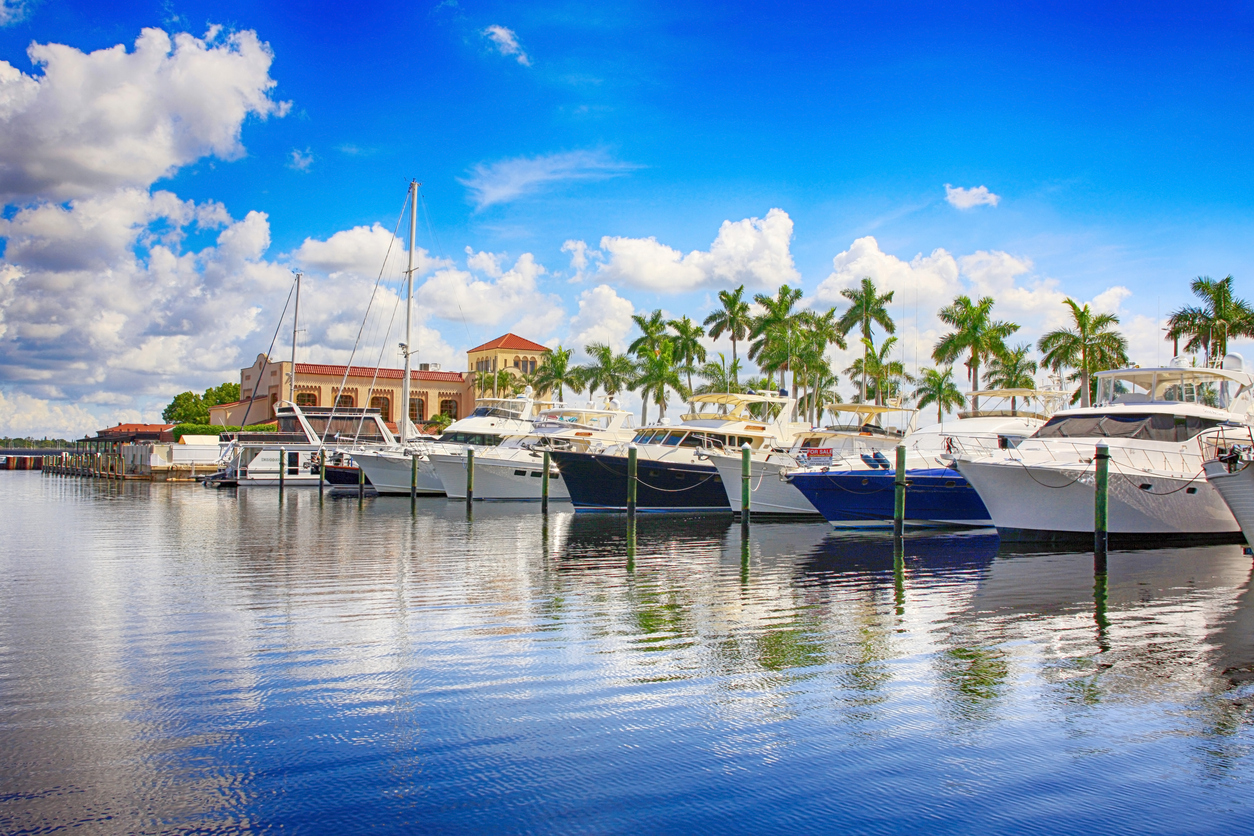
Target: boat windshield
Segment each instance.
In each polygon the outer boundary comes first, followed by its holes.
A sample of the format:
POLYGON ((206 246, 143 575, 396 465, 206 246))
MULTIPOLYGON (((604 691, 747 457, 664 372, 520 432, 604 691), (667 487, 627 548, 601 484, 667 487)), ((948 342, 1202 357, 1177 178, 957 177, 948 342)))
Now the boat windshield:
POLYGON ((436 440, 441 442, 487 446, 498 446, 502 440, 502 436, 492 434, 459 432, 445 432, 436 440))
POLYGON ((1135 403, 1158 401, 1193 403, 1224 409, 1228 408, 1240 387, 1237 382, 1206 374, 1204 369, 1178 369, 1139 370, 1118 375, 1102 376, 1098 378, 1096 404, 1135 403))
POLYGON ((1222 421, 1194 416, 1183 416, 1167 414, 1134 414, 1121 414, 1073 416, 1057 415, 1037 430, 1033 437, 1037 439, 1072 438, 1120 438, 1169 442, 1180 442, 1189 440, 1199 433, 1222 425, 1222 421))
POLYGON ((480 406, 475 409, 469 417, 492 417, 508 419, 516 419, 520 417, 521 412, 518 410, 513 410, 498 406, 496 407, 480 406))

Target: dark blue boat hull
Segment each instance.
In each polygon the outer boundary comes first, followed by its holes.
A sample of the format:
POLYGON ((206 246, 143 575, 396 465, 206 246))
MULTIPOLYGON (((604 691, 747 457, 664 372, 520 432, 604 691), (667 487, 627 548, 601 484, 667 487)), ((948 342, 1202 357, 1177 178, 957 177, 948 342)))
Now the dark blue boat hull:
MULTIPOLYGON (((640 459, 638 463, 637 512, 730 512, 730 506, 719 473, 713 466, 675 462, 658 462, 640 459)), ((625 511, 627 502, 627 457, 583 453, 553 451, 551 456, 561 475, 576 511, 625 511)))
MULTIPOLYGON (((894 508, 894 471, 866 471, 795 472, 789 479, 828 521, 838 527, 880 527, 892 525, 894 508)), ((978 494, 957 471, 945 468, 907 470, 906 525, 923 526, 992 526, 991 518, 978 494)))

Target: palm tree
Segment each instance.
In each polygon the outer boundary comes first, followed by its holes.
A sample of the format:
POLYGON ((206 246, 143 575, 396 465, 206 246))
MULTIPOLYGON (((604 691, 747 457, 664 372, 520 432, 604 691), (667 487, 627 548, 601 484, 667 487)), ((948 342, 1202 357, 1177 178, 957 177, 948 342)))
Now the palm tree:
POLYGON ((1197 278, 1190 284, 1193 294, 1203 301, 1201 305, 1186 305, 1174 312, 1168 320, 1167 339, 1189 338, 1185 345, 1186 353, 1204 349, 1208 364, 1214 358, 1226 356, 1228 337, 1254 336, 1254 311, 1246 301, 1233 296, 1234 278, 1230 275, 1218 282, 1204 275, 1197 278))
POLYGON ((643 402, 642 413, 642 424, 647 422, 647 407, 650 397, 659 405, 659 422, 665 414, 667 403, 667 390, 672 389, 685 398, 687 394, 674 363, 672 344, 668 341, 662 343, 657 352, 645 354, 639 366, 639 374, 634 383, 640 388, 643 402))
POLYGON ((665 332, 667 324, 661 309, 656 309, 647 317, 641 314, 634 314, 631 319, 641 331, 642 335, 632 342, 628 349, 628 353, 642 358, 649 353, 656 353, 667 339, 665 332))
POLYGON ((1075 328, 1058 329, 1041 337, 1036 347, 1042 354, 1042 363, 1057 372, 1065 367, 1077 369, 1080 388, 1078 393, 1082 407, 1088 407, 1091 402, 1090 378, 1093 372, 1128 365, 1127 340, 1111 327, 1119 323, 1118 317, 1109 313, 1095 314, 1087 303, 1082 307, 1069 298, 1064 301, 1070 308, 1075 328))
POLYGON ((892 347, 897 343, 897 337, 888 337, 877 351, 870 340, 864 339, 864 359, 861 371, 874 381, 875 389, 875 401, 877 405, 883 405, 896 389, 892 382, 894 378, 910 380, 905 372, 903 363, 899 360, 891 360, 892 347))
POLYGON ((830 367, 825 366, 821 369, 816 371, 809 380, 809 390, 807 394, 805 406, 809 415, 812 425, 817 425, 821 420, 822 415, 829 405, 843 402, 837 390, 839 383, 839 377, 830 371, 830 367))
POLYGON ((734 359, 729 366, 724 355, 720 352, 718 356, 720 362, 707 362, 697 374, 707 382, 693 390, 693 394, 732 393, 737 393, 742 391, 736 379, 739 371, 739 361, 734 359))
POLYGON ((729 335, 732 345, 733 366, 738 370, 737 355, 737 342, 746 338, 751 317, 749 304, 742 299, 745 288, 743 284, 733 291, 720 290, 718 296, 722 307, 709 314, 703 322, 711 338, 718 339, 724 332, 729 335))
POLYGON ((943 419, 943 412, 948 409, 961 407, 965 401, 964 397, 953 379, 951 366, 947 366, 941 371, 931 368, 921 370, 913 396, 917 399, 917 405, 919 409, 933 403, 937 405, 937 418, 939 424, 943 419))
POLYGON ((780 388, 785 387, 784 373, 789 370, 792 344, 797 337, 798 315, 792 310, 802 296, 802 289, 792 289, 787 284, 780 286, 775 297, 765 294, 756 294, 753 300, 764 309, 763 314, 753 319, 749 336, 755 340, 750 347, 749 357, 758 361, 759 368, 770 376, 776 370, 780 370, 780 388))
POLYGON ((531 384, 538 393, 556 391, 559 402, 564 400, 564 391, 567 386, 575 393, 583 391, 583 379, 579 369, 570 365, 572 349, 564 349, 559 345, 549 353, 545 361, 531 377, 531 384))
MULTIPOLYGON (((1036 389, 1035 375, 1039 365, 1027 355, 1031 350, 1031 344, 1020 344, 995 357, 989 362, 987 383, 991 388, 1006 389, 1036 389)), ((1017 415, 1017 396, 1011 396, 1011 415, 1017 415)), ((1032 397, 1025 397, 1025 403, 1030 402, 1032 397)))
POLYGON ((687 374, 689 391, 692 391, 692 374, 696 363, 702 363, 706 361, 707 353, 699 338, 705 336, 705 329, 685 316, 678 320, 670 320, 667 325, 674 330, 675 334, 670 338, 673 344, 675 359, 680 362, 687 374))
MULTIPOLYGON (((933 351, 933 357, 938 363, 953 364, 964 352, 968 354, 967 366, 973 392, 979 390, 979 368, 982 360, 1005 353, 1005 338, 1020 329, 1018 324, 991 319, 991 309, 996 301, 991 297, 982 297, 974 304, 967 295, 959 295, 952 303, 941 310, 938 315, 941 321, 955 328, 953 332, 944 335, 937 343, 933 351)), ((972 410, 978 410, 978 398, 972 398, 972 410)))
MULTIPOLYGON (((843 349, 848 348, 844 336, 840 331, 837 311, 833 308, 822 314, 811 311, 804 311, 799 316, 799 323, 801 327, 800 344, 797 350, 797 360, 795 364, 801 373, 804 386, 812 387, 814 378, 833 375, 826 357, 827 346, 834 344, 843 349)), ((812 424, 817 424, 821 417, 821 409, 816 413, 813 408, 817 402, 813 399, 806 399, 810 406, 810 419, 812 424)), ((799 388, 798 395, 800 401, 801 393, 799 388)))
POLYGON ((636 372, 636 365, 627 355, 614 353, 611 347, 600 343, 585 345, 585 352, 592 358, 593 362, 577 369, 582 381, 588 387, 590 399, 598 388, 603 389, 607 397, 611 398, 622 390, 627 389, 636 372))
MULTIPOLYGON (((873 280, 869 277, 863 277, 858 288, 844 288, 840 294, 851 302, 851 307, 842 315, 837 324, 842 335, 846 335, 855 327, 859 327, 863 340, 871 340, 873 336, 873 326, 878 323, 888 335, 895 333, 895 325, 888 313, 887 306, 893 300, 893 290, 883 294, 879 294, 873 280)), ((866 373, 862 372, 861 402, 865 402, 867 398, 866 386, 867 382, 866 373)))

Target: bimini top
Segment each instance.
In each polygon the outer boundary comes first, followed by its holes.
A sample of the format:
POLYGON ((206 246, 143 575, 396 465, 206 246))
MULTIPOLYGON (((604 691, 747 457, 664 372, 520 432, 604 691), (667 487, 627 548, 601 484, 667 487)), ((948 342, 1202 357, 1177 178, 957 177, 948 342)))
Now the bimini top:
POLYGON ((1200 367, 1178 365, 1148 368, 1129 368, 1099 372, 1094 375, 1097 382, 1097 396, 1094 406, 1122 404, 1166 403, 1191 403, 1244 413, 1249 407, 1250 390, 1254 383, 1254 376, 1244 370, 1244 364, 1239 356, 1231 355, 1224 358, 1224 368, 1200 367))
POLYGON ((996 408, 960 411, 956 416, 960 419, 983 417, 1021 417, 1045 420, 1062 406, 1071 396, 1073 392, 1053 389, 1017 388, 976 390, 965 395, 972 403, 977 398, 993 399, 1001 402, 996 408), (1013 398, 1025 401, 1035 401, 1041 404, 1041 410, 1025 410, 1016 403, 1009 409, 1005 402, 1013 398))
POLYGON ((768 420, 759 415, 753 415, 750 410, 756 406, 764 404, 772 406, 789 407, 795 402, 791 397, 773 394, 723 393, 709 393, 692 396, 689 401, 694 411, 680 417, 684 421, 717 418, 725 420, 744 420, 757 421, 768 420), (701 409, 707 405, 716 409, 701 409))

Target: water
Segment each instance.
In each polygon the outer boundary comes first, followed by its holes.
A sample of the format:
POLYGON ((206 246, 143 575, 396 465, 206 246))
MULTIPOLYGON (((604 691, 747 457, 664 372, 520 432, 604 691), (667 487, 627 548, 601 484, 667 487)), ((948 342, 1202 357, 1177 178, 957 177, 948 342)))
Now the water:
POLYGON ((1237 546, 1112 554, 1106 586, 1096 585, 1090 554, 1007 554, 990 535, 910 538, 898 573, 889 540, 835 535, 822 525, 755 525, 746 548, 729 519, 642 518, 630 557, 623 517, 554 513, 546 527, 535 506, 475 505, 424 499, 412 518, 407 499, 326 500, 311 491, 289 491, 281 509, 274 490, 214 491, 183 485, 96 482, 17 472, 0 474, 4 545, 0 555, 0 832, 41 833, 76 827, 90 833, 377 832, 641 832, 1232 833, 1254 825, 1251 713, 1254 691, 1254 621, 1250 560, 1237 546))

